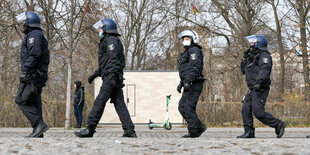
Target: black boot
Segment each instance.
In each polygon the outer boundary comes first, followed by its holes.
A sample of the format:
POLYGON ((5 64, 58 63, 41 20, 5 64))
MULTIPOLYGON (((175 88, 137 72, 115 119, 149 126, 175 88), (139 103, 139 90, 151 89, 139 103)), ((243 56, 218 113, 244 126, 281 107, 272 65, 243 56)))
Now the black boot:
POLYGON ((201 136, 203 132, 204 132, 208 129, 207 128, 205 124, 201 124, 198 129, 198 132, 196 133, 188 133, 182 136, 181 138, 196 138, 201 136))
POLYGON ((190 138, 190 133, 188 133, 182 136, 180 137, 183 138, 190 138))
MULTIPOLYGON (((24 137, 27 138, 31 138, 34 132, 34 128, 32 132, 32 133, 24 137)), ((42 135, 40 135, 36 138, 43 138, 44 137, 43 133, 42 135)))
POLYGON ((199 133, 196 134, 192 133, 188 133, 180 137, 183 138, 198 138, 202 133, 199 135, 199 133))
POLYGON ((255 132, 252 130, 247 130, 249 131, 244 131, 246 132, 241 135, 236 137, 239 138, 255 138, 255 132))
POLYGON ((310 134, 309 136, 308 134, 306 138, 310 138, 310 134))
POLYGON ((123 135, 121 136, 123 137, 136 138, 137 138, 137 136, 134 130, 125 130, 123 135))
POLYGON ((80 132, 75 131, 74 134, 78 137, 82 138, 93 137, 94 132, 95 134, 95 129, 88 127, 86 128, 79 131, 80 132))
POLYGON ((280 138, 284 135, 286 124, 285 122, 280 121, 277 127, 275 127, 275 133, 277 134, 277 138, 280 138))
POLYGON ((32 137, 32 133, 29 135, 24 137, 27 138, 44 138, 44 134, 40 135, 36 137, 32 137))
POLYGON ((207 128, 205 124, 201 124, 198 130, 198 136, 199 138, 202 134, 204 132, 208 129, 207 128))
POLYGON ((34 132, 34 128, 32 132, 32 133, 26 136, 25 137, 25 138, 29 138, 32 137, 32 136, 34 132))
POLYGON ((43 133, 47 131, 49 128, 49 126, 43 122, 42 123, 36 126, 33 131, 30 135, 26 136, 26 138, 43 138, 43 133))

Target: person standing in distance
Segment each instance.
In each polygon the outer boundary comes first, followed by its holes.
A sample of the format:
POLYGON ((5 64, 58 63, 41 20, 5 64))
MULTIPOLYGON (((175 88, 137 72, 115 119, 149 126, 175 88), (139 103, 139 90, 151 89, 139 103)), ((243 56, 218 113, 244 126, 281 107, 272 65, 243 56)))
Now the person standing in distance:
POLYGON ((245 132, 236 138, 255 138, 255 129, 253 126, 253 113, 256 118, 263 123, 271 127, 275 128, 275 132, 278 138, 282 137, 285 131, 286 123, 276 118, 269 113, 265 111, 265 106, 269 91, 271 82, 270 78, 270 74, 272 69, 272 58, 267 48, 267 41, 265 37, 260 35, 253 35, 245 37, 249 45, 249 49, 244 52, 243 58, 241 62, 241 71, 246 77, 246 81, 249 91, 245 96, 243 102, 242 109, 242 113, 244 128, 245 132))
POLYGON ((202 73, 203 69, 203 54, 201 50, 203 48, 199 44, 199 36, 195 31, 191 30, 185 30, 178 35, 178 38, 182 40, 185 50, 178 59, 178 63, 180 82, 176 90, 180 93, 183 86, 183 92, 182 96, 180 100, 178 109, 180 113, 187 123, 188 125, 188 134, 182 136, 182 138, 193 138, 200 137, 202 133, 206 131, 207 129, 206 125, 201 122, 198 117, 196 112, 196 108, 198 100, 203 88, 203 84, 205 79, 202 73))
POLYGON ((43 32, 41 25, 40 18, 38 14, 33 12, 25 12, 15 17, 18 22, 24 22, 23 28, 23 32, 25 35, 22 44, 20 53, 21 53, 20 60, 21 58, 21 71, 19 89, 17 94, 15 100, 21 110, 30 122, 33 129, 32 133, 25 137, 43 137, 43 133, 49 129, 48 125, 43 121, 42 112, 42 104, 41 97, 42 89, 46 84, 47 79, 48 67, 50 60, 50 54, 48 48, 48 42, 43 32))
POLYGON ((92 26, 99 31, 100 40, 98 52, 98 60, 99 68, 89 77, 88 82, 91 83, 97 77, 102 77, 102 85, 99 93, 95 100, 92 108, 88 116, 87 125, 86 129, 73 133, 78 137, 93 137, 96 128, 102 115, 107 101, 110 99, 114 106, 122 124, 122 127, 124 131, 123 137, 131 137, 135 138, 137 137, 134 129, 135 127, 131 119, 127 108, 125 104, 124 99, 122 87, 124 86, 123 81, 123 70, 125 66, 125 58, 124 53, 123 46, 119 38, 120 34, 117 30, 117 26, 114 20, 110 19, 103 19, 105 20, 100 20, 92 26))
POLYGON ((83 114, 84 102, 85 98, 84 87, 82 86, 82 82, 80 81, 75 81, 74 83, 74 87, 76 90, 75 89, 74 100, 74 114, 76 118, 77 126, 74 127, 76 128, 81 128, 82 124, 83 114))

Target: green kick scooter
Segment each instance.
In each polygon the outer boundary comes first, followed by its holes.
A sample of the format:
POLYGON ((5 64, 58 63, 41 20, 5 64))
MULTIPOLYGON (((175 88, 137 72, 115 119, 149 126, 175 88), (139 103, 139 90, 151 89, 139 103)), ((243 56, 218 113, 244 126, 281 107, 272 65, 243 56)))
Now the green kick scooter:
POLYGON ((167 130, 171 130, 172 126, 171 122, 169 122, 169 118, 168 107, 170 101, 171 95, 167 95, 169 96, 166 96, 167 101, 166 108, 166 117, 164 123, 160 124, 155 124, 155 123, 151 121, 151 118, 149 121, 148 125, 149 129, 158 128, 163 128, 167 130))

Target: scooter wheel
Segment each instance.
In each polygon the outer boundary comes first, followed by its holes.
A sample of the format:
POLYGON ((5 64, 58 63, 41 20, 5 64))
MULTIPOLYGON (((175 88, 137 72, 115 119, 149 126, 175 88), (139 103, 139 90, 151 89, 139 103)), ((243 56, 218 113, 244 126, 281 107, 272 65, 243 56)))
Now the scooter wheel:
POLYGON ((151 130, 155 127, 150 126, 151 124, 155 124, 154 123, 150 121, 148 124, 149 129, 151 130))
POLYGON ((169 122, 167 126, 165 123, 164 128, 167 130, 171 130, 172 128, 172 124, 169 122))

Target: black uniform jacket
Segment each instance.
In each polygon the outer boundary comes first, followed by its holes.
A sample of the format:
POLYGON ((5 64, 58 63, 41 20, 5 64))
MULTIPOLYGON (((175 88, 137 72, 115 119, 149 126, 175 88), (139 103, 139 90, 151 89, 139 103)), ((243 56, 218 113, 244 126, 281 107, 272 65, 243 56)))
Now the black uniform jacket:
POLYGON ((181 80, 181 82, 186 83, 190 83, 196 80, 204 80, 203 73, 202 75, 203 67, 203 54, 201 50, 202 49, 201 46, 194 44, 190 45, 192 46, 186 47, 185 53, 184 51, 178 59, 179 76, 181 80))
POLYGON ((269 88, 270 84, 271 84, 270 75, 272 67, 272 56, 271 58, 269 51, 259 50, 256 55, 250 56, 245 60, 242 60, 241 65, 241 71, 244 75, 245 73, 247 85, 250 90, 253 89, 254 85, 256 84, 260 84, 260 87, 264 89, 265 88, 269 88))

